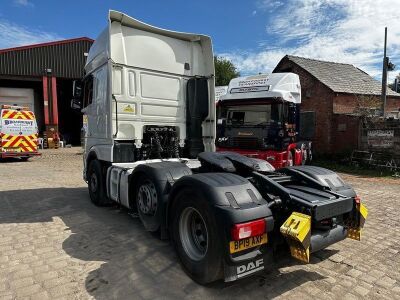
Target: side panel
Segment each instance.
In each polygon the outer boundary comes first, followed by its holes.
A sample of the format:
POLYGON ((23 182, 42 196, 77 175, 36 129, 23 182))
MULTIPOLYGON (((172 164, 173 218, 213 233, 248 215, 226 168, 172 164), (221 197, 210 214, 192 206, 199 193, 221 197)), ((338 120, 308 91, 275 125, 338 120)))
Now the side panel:
POLYGON ((179 128, 179 135, 182 145, 186 135, 185 112, 185 97, 184 92, 186 85, 186 80, 182 76, 174 75, 168 75, 153 71, 144 71, 137 68, 117 65, 113 65, 112 90, 114 99, 112 105, 112 132, 116 140, 136 140, 139 145, 143 137, 143 127, 147 125, 160 125, 175 126, 179 128))
MULTIPOLYGON (((187 37, 177 38, 154 32, 128 26, 121 25, 121 22, 113 21, 110 25, 110 56, 113 63, 112 80, 112 92, 114 99, 112 106, 112 133, 116 140, 134 140, 136 147, 141 147, 143 136, 143 126, 150 125, 173 126, 178 128, 180 146, 183 147, 186 137, 186 123, 185 119, 186 103, 186 88, 188 79, 192 76, 209 76, 214 73, 212 47, 209 38, 203 37, 187 37)), ((210 108, 207 120, 202 125, 204 139, 205 151, 214 151, 214 141, 215 131, 213 122, 215 118, 215 108, 210 104, 210 108)), ((208 80, 209 88, 209 101, 214 103, 214 80, 211 76, 208 80)))

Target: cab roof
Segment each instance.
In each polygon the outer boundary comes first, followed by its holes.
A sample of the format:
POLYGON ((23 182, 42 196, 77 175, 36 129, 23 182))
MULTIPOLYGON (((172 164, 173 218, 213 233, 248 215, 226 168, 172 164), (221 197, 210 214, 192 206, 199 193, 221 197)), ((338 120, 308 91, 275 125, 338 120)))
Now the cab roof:
POLYGON ((225 104, 232 100, 259 99, 278 99, 297 104, 301 104, 301 89, 299 77, 297 74, 291 73, 273 73, 271 74, 263 74, 252 76, 240 77, 232 79, 229 84, 226 94, 220 96, 219 100, 225 104))

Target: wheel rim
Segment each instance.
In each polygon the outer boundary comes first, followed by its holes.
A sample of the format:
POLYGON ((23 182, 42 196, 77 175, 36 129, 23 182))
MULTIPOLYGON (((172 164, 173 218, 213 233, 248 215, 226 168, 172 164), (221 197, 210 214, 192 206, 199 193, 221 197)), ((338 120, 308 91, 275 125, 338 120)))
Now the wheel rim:
POLYGON ((206 225, 203 218, 199 212, 194 208, 189 207, 185 208, 180 217, 179 226, 179 233, 181 242, 184 250, 189 257, 193 260, 198 261, 205 257, 208 247, 208 233, 206 225))
POLYGON ((91 191, 94 193, 96 193, 98 184, 98 182, 96 174, 93 172, 90 178, 90 183, 91 191))
POLYGON ((144 214, 149 215, 153 215, 156 213, 157 209, 157 192, 155 188, 154 184, 149 181, 147 181, 139 187, 138 194, 138 206, 140 211, 144 214))

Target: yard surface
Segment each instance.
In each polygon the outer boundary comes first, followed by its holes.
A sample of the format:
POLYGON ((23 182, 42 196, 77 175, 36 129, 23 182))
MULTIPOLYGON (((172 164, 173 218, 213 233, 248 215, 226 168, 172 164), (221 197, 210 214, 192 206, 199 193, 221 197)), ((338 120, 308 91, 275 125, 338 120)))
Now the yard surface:
POLYGON ((278 258, 275 264, 259 275, 230 284, 217 283, 207 287, 197 285, 184 273, 170 244, 145 231, 138 219, 130 216, 128 212, 115 207, 99 208, 91 205, 86 185, 82 179, 82 158, 79 147, 70 149, 44 150, 42 157, 25 162, 0 162, 0 299, 90 299, 179 299, 183 298, 198 299, 249 299, 280 298, 303 299, 309 298, 330 299, 354 299, 359 298, 400 299, 400 180, 343 175, 344 179, 354 186, 368 208, 369 213, 361 242, 345 240, 313 255, 310 264, 300 264, 286 255, 278 258))

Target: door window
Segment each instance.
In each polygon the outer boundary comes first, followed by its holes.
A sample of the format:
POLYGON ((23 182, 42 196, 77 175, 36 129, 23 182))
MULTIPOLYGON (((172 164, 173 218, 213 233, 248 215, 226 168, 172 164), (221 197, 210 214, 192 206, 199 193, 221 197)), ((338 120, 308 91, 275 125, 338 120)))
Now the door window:
POLYGON ((90 75, 84 80, 84 107, 86 107, 92 103, 93 99, 93 77, 94 76, 90 75))

